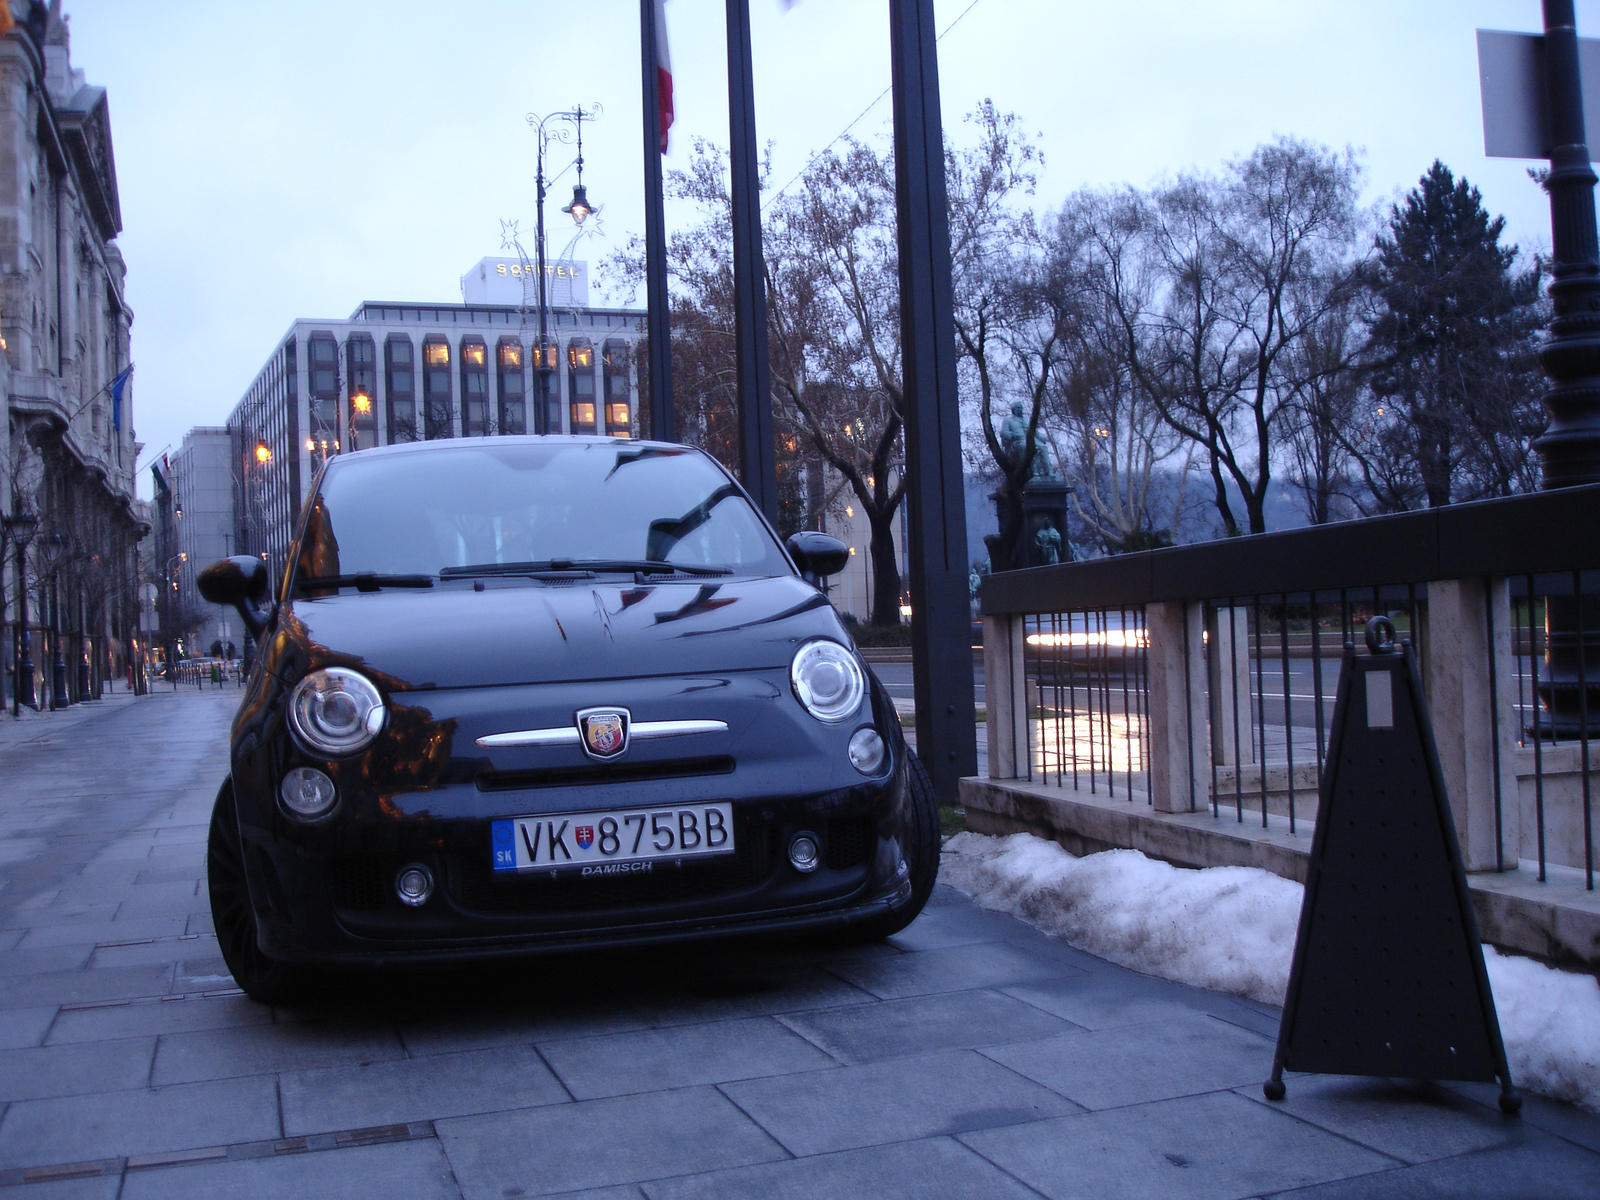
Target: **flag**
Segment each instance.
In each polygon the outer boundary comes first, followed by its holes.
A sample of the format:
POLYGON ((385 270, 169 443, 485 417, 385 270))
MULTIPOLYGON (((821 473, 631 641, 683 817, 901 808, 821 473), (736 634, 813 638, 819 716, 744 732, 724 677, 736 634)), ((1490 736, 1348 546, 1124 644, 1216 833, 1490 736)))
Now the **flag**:
POLYGON ((163 454, 159 461, 151 464, 151 469, 158 499, 163 496, 171 498, 171 491, 168 481, 170 477, 170 468, 167 455, 163 454))
POLYGON ((655 26, 656 69, 660 119, 660 148, 662 155, 668 151, 669 131, 674 121, 673 94, 673 83, 667 39, 667 31, 664 9, 664 0, 654 0, 655 26))
POLYGON ((110 390, 113 403, 112 421, 113 429, 120 432, 122 428, 122 407, 124 390, 131 377, 134 368, 132 363, 114 378, 110 385, 110 390))

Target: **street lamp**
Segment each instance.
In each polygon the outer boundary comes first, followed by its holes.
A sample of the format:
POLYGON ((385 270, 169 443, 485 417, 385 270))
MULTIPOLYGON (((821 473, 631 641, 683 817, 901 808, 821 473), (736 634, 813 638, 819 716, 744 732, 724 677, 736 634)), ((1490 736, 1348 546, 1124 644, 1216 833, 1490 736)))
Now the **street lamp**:
POLYGON ((33 679, 34 665, 31 658, 28 619, 26 564, 26 550, 36 531, 39 521, 37 516, 29 512, 19 511, 4 517, 4 528, 16 547, 16 574, 19 597, 19 619, 17 640, 18 658, 15 671, 16 681, 13 693, 13 717, 19 716, 21 703, 35 707, 33 679))
POLYGON ((583 163, 581 130, 583 121, 596 119, 603 110, 596 104, 586 108, 581 105, 541 117, 530 113, 526 121, 536 129, 537 149, 536 164, 537 222, 536 242, 539 321, 537 367, 539 405, 536 433, 560 432, 560 419, 557 413, 552 430, 549 396, 550 376, 556 368, 556 357, 548 349, 545 208, 545 201, 550 180, 545 176, 545 153, 551 141, 566 143, 576 141, 577 154, 575 162, 577 173, 572 202, 560 210, 571 216, 579 227, 595 209, 590 203, 582 179, 583 163))

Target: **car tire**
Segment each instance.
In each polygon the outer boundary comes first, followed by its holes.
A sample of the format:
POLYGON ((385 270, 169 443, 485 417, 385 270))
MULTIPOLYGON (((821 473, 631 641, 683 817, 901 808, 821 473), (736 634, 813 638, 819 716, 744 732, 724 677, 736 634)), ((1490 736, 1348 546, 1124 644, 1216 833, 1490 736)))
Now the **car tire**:
POLYGON ((912 884, 912 897, 904 907, 849 927, 837 940, 849 944, 859 944, 883 939, 901 931, 919 915, 931 894, 937 878, 941 849, 940 825, 937 801, 927 770, 915 753, 908 751, 908 843, 906 857, 912 884))
POLYGON ((223 961, 241 989, 258 1003, 277 1004, 295 999, 304 992, 304 973, 292 966, 269 957, 259 949, 257 921, 248 891, 232 781, 224 782, 214 805, 209 826, 207 857, 207 883, 214 929, 223 961))

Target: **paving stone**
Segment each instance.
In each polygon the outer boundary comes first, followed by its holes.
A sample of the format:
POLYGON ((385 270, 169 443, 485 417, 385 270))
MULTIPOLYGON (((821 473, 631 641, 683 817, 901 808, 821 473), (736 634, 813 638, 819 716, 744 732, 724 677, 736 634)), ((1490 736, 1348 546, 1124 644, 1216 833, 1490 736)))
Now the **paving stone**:
POLYGON ((505 1200, 507 1196, 548 1194, 699 1172, 785 1158, 785 1151, 713 1088, 691 1088, 435 1122, 437 1131, 466 1200, 505 1200))
POLYGON ((110 968, 94 971, 81 970, 43 973, 12 978, 0 976, 0 1008, 37 1006, 43 1004, 70 1004, 94 1001, 164 995, 169 989, 173 971, 172 963, 110 968))
MULTIPOLYGON (((111 921, 117 907, 117 902, 86 904, 74 902, 56 905, 49 901, 35 906, 24 905, 17 907, 0 918, 7 927, 27 931, 55 925, 91 924, 111 921)), ((52 899, 60 892, 50 892, 52 899)))
POLYGON ((428 1120, 569 1102, 569 1095, 532 1047, 504 1047, 495 1049, 377 1062, 359 1066, 283 1073, 279 1081, 285 1135, 291 1135, 428 1120))
MULTIPOLYGON (((1600 1153, 1600 1120, 1594 1113, 1571 1104, 1553 1100, 1522 1090, 1523 1105, 1517 1118, 1524 1124, 1553 1134, 1586 1149, 1600 1153)), ((1455 1082, 1442 1085, 1488 1111, 1498 1113, 1498 1084, 1455 1082)))
POLYGON ((1600 1192, 1600 1157, 1552 1138, 1530 1138, 1519 1145, 1497 1148, 1279 1194, 1291 1200, 1593 1200, 1600 1192))
POLYGON ((752 961, 739 958, 728 960, 720 970, 695 972, 686 979, 674 978, 669 985, 639 999, 639 1008, 652 1025, 662 1026, 820 1009, 874 1002, 875 997, 824 969, 796 956, 773 962, 770 956, 752 961))
POLYGON ((250 1025, 161 1035, 150 1080, 154 1085, 217 1079, 289 1070, 302 1070, 404 1057, 404 1049, 390 1027, 375 1028, 361 1021, 347 1020, 250 1025))
POLYGON ((209 958, 220 957, 215 936, 192 939, 169 938, 118 945, 101 945, 94 948, 87 964, 92 968, 135 965, 154 962, 170 962, 202 956, 209 958))
POLYGON ((35 1166, 277 1138, 281 1134, 276 1086, 269 1077, 126 1091, 104 1090, 91 1095, 13 1102, 0 1122, 0 1167, 35 1166))
POLYGON ((721 1085, 721 1090, 793 1154, 806 1155, 1011 1124, 1030 1123, 1079 1109, 1074 1103, 970 1051, 951 1051, 872 1064, 721 1085))
POLYGON ((49 1029, 48 1044, 97 1041, 107 1039, 272 1023, 272 1010, 240 995, 144 1003, 116 1004, 61 1011, 49 1029))
POLYGON ((41 1006, 32 1008, 0 1009, 0 1050, 26 1048, 42 1045, 58 1010, 53 1006, 41 1006))
POLYGON ((1062 976, 1073 969, 1022 949, 994 943, 976 945, 828 963, 828 969, 876 996, 885 999, 975 988, 999 988, 1019 983, 1062 976))
POLYGON ((928 906, 908 927, 888 940, 890 945, 909 952, 946 948, 952 946, 1004 941, 1013 930, 1016 922, 986 912, 969 904, 961 905, 928 906))
POLYGON ((927 1200, 945 1197, 981 1197, 987 1200, 1036 1200, 1036 1194, 954 1140, 939 1138, 808 1157, 681 1178, 648 1182, 642 1187, 649 1200, 802 1200, 815 1200, 819 1197, 869 1197, 873 1200, 927 1200))
POLYGON ((76 971, 87 963, 93 952, 93 946, 85 944, 13 950, 0 953, 0 977, 13 977, 48 972, 76 971))
POLYGON ((1072 1031, 1077 1027, 1012 998, 990 990, 972 990, 786 1015, 783 1022, 844 1062, 861 1063, 946 1049, 966 1048, 1045 1038, 1072 1031))
MULTIPOLYGON (((1063 975, 1052 979, 1022 983, 1004 988, 1005 993, 1085 1028, 1096 1030, 1166 1021, 1208 1010, 1210 994, 1130 972, 1114 974, 1081 972, 1063 975)), ((1277 1036, 1275 1023, 1271 1035, 1277 1036)))
POLYGON ((1096 1200, 1234 1200, 1385 1169, 1394 1160, 1227 1092, 1159 1102, 959 1135, 960 1141, 1052 1200, 1095 1196, 1096 1200))
POLYGON ((426 1011, 399 1014, 396 1018, 401 1038, 410 1053, 417 1056, 496 1047, 531 1046, 536 1040, 583 1034, 603 1034, 648 1028, 650 1022, 624 997, 590 1007, 582 1004, 539 1002, 515 1004, 492 1003, 477 1005, 442 1006, 426 1011))
POLYGON ((117 1200, 121 1186, 121 1175, 111 1174, 95 1176, 62 1179, 18 1185, 7 1189, 3 1194, 7 1200, 117 1200))
POLYGON ((1266 1101, 1259 1085, 1235 1090, 1241 1095, 1406 1162, 1417 1163, 1525 1141, 1525 1123, 1470 1101, 1450 1089, 1431 1084, 1347 1076, 1288 1075, 1288 1093, 1282 1101, 1266 1101))
POLYGON ((119 1200, 171 1200, 175 1197, 225 1197, 229 1200, 371 1200, 376 1196, 397 1200, 459 1200, 460 1195, 438 1143, 429 1139, 380 1145, 133 1171, 128 1171, 119 1200))
POLYGON ((50 1046, 0 1051, 0 1100, 11 1101, 136 1088, 146 1085, 155 1044, 154 1038, 133 1038, 82 1045, 50 1046))
POLYGON ((1275 1043, 1209 1016, 1188 1014, 1171 1020, 1145 1025, 1120 1027, 1096 1033, 1079 1032, 1042 1040, 986 1048, 983 1054, 1091 1109, 1103 1109, 1259 1083, 1270 1073, 1275 1043))
POLYGON ((822 1069, 837 1065, 830 1057, 772 1019, 754 1018, 539 1043, 540 1049, 560 1079, 578 1100, 822 1069))
POLYGON ((186 917, 163 916, 138 918, 125 921, 112 920, 107 922, 63 924, 33 928, 19 945, 18 949, 31 949, 49 946, 78 945, 96 945, 107 942, 125 942, 139 939, 180 936, 186 928, 186 917))

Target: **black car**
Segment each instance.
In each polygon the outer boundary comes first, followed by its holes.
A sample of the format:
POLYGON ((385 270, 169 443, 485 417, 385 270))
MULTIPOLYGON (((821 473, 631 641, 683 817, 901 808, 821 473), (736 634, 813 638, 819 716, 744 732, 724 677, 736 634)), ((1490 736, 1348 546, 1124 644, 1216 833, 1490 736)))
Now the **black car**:
POLYGON ((904 743, 892 702, 863 661, 816 580, 841 568, 848 550, 834 538, 803 532, 782 545, 737 483, 707 455, 679 445, 601 438, 498 437, 414 443, 353 453, 328 461, 310 490, 276 598, 260 558, 226 558, 201 573, 202 594, 240 609, 260 645, 232 731, 231 770, 213 809, 207 857, 211 908, 224 960, 243 990, 265 1002, 297 991, 311 966, 396 965, 758 933, 821 933, 873 939, 901 929, 921 910, 938 872, 938 816, 926 776, 904 743))

